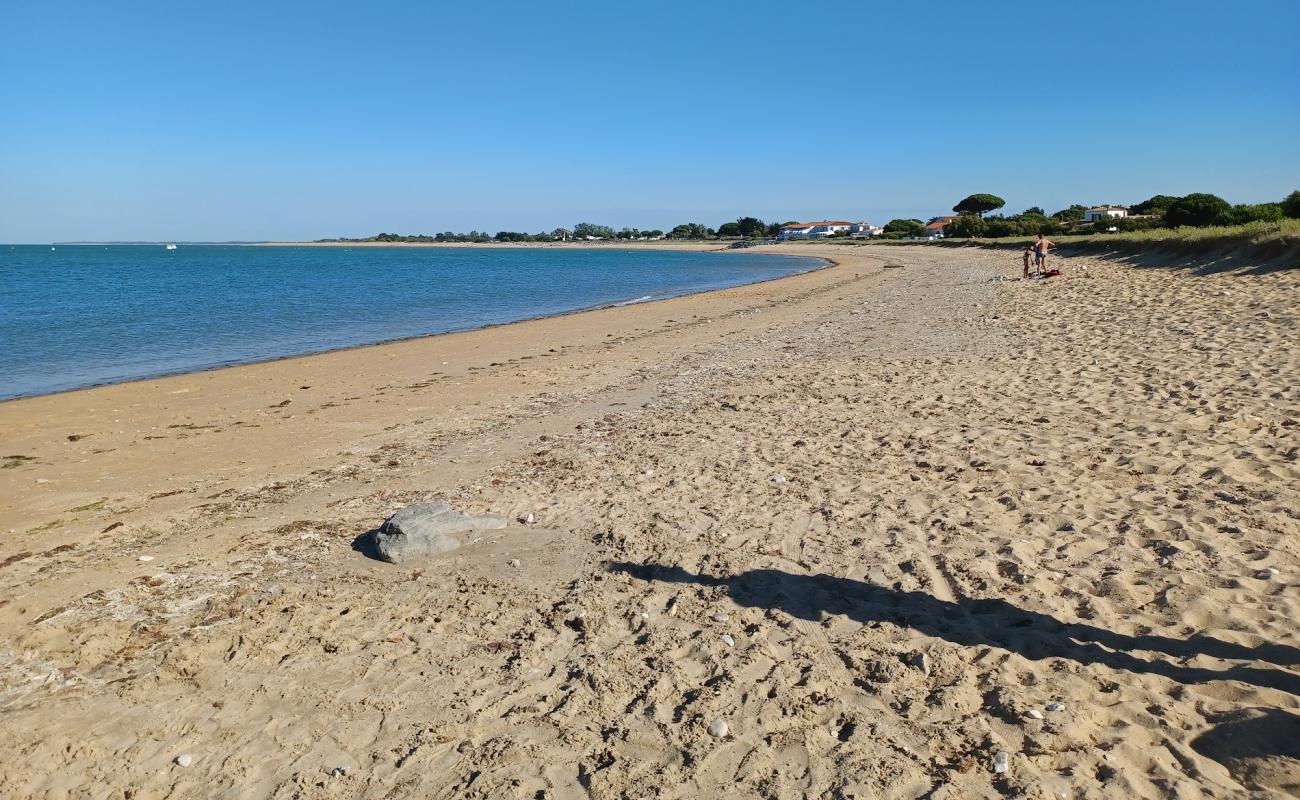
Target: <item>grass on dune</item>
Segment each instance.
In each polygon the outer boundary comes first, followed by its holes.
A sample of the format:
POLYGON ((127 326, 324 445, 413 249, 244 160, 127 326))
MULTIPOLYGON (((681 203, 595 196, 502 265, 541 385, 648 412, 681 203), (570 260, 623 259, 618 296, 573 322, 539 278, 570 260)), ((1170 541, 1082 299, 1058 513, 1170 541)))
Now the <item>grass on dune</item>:
MULTIPOLYGON (((1276 241, 1300 241, 1300 219, 1285 219, 1278 222, 1255 222, 1230 226, 1158 228, 1137 231, 1093 234, 1064 235, 1049 237, 1059 244, 1094 243, 1189 244, 1212 243, 1235 243, 1264 244, 1276 241)), ((1037 237, 1017 237, 1004 239, 954 240, 959 241, 972 241, 1022 247, 1037 237)))
MULTIPOLYGON (((1162 246, 1205 248, 1238 245, 1284 247, 1300 243, 1300 219, 1284 219, 1278 222, 1256 222, 1227 226, 1161 228, 1125 232, 1057 235, 1048 238, 1060 245, 1086 245, 1091 247, 1162 246)), ((1035 240, 1037 236, 1020 236, 994 239, 986 238, 962 239, 958 238, 933 240, 924 243, 944 246, 969 245, 1003 248, 1021 248, 1035 240)), ((886 241, 872 240, 872 243, 897 244, 917 244, 909 241, 886 241)))

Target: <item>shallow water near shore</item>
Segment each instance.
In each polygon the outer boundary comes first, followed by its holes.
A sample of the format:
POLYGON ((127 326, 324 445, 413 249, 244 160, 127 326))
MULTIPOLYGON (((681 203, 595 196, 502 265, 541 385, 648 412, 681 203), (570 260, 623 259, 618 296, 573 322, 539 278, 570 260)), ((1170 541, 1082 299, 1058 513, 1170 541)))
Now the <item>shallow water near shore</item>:
POLYGON ((256 247, 188 244, 170 251, 161 246, 36 245, 0 247, 0 400, 475 328, 627 302, 642 302, 766 280, 817 268, 822 260, 794 256, 622 249, 511 248, 503 249, 256 247))

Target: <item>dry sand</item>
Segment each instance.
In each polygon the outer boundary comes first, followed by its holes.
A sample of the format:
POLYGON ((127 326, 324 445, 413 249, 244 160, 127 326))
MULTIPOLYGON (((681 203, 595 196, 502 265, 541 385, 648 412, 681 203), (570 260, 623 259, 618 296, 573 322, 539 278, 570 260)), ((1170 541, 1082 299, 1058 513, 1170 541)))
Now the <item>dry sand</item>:
POLYGON ((0 404, 6 468, 0 470, 0 631, 0 797, 321 797, 1226 798, 1300 795, 1300 475, 1299 273, 1213 275, 1066 259, 1066 277, 1044 283, 997 280, 1020 273, 1016 255, 959 249, 808 246, 790 252, 834 254, 841 266, 758 286, 416 341, 0 404), (429 499, 536 520, 510 526, 452 554, 394 566, 365 558, 353 542, 398 507, 429 499), (997 751, 1009 753, 1006 773, 991 770, 997 751))

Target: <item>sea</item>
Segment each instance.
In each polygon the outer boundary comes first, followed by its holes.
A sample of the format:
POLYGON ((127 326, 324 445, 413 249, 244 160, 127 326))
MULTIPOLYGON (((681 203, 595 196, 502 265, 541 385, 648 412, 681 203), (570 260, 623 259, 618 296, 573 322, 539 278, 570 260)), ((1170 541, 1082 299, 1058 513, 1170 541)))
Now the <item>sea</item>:
POLYGON ((172 251, 161 245, 0 245, 0 399, 16 398, 482 327, 612 305, 644 302, 771 279, 821 267, 821 259, 740 252, 685 252, 642 249, 333 247, 179 245, 172 251))

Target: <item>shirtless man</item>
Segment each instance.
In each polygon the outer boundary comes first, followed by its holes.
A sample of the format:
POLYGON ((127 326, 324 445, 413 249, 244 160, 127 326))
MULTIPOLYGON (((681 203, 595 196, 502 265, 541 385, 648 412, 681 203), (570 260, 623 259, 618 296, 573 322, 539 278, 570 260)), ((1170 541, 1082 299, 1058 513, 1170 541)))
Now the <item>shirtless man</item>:
POLYGON ((1056 244, 1046 239, 1045 234, 1039 233, 1038 241, 1033 244, 1035 255, 1035 263, 1041 273, 1047 273, 1047 255, 1049 249, 1055 247, 1056 244))

